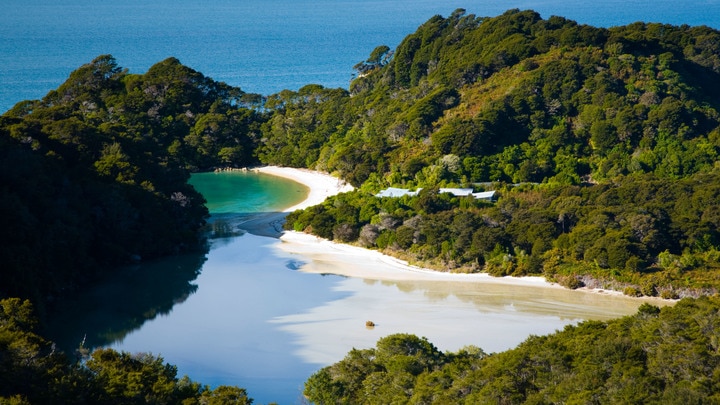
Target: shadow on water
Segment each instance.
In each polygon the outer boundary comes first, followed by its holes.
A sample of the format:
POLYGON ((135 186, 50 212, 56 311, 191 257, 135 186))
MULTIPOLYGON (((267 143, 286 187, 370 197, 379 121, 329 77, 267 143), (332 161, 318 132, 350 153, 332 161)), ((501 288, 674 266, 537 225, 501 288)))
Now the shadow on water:
MULTIPOLYGON (((46 327, 48 337, 66 352, 73 353, 84 341, 84 347, 91 349, 111 345, 158 316, 169 314, 175 305, 182 303, 199 289, 195 282, 208 258, 208 251, 231 243, 238 237, 248 233, 263 236, 280 237, 282 228, 283 213, 267 213, 238 213, 213 215, 208 222, 205 234, 210 243, 202 251, 163 258, 149 262, 120 268, 100 283, 60 303, 50 311, 46 327), (269 226, 270 221, 276 221, 275 225, 269 226)), ((289 269, 300 264, 288 264, 289 269)))
POLYGON ((206 259, 206 251, 168 257, 150 262, 120 268, 99 284, 82 292, 71 299, 65 300, 50 312, 47 324, 47 335, 62 349, 70 353, 77 349, 83 340, 85 348, 94 348, 108 345, 122 338, 132 331, 138 329, 147 321, 171 312, 175 305, 183 302, 191 295, 197 291, 198 286, 192 282, 197 278, 206 259))
POLYGON ((252 213, 231 213, 213 214, 206 225, 206 234, 209 239, 216 239, 240 236, 247 233, 257 236, 263 236, 267 237, 278 238, 282 235, 283 227, 287 213, 281 212, 254 212, 252 213))

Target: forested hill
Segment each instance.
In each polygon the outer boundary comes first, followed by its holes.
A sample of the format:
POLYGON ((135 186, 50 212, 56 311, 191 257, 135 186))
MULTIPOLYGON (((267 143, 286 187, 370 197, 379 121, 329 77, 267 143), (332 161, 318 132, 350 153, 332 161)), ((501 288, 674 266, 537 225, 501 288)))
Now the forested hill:
POLYGON ((263 131, 267 141, 259 147, 260 156, 268 163, 309 166, 339 172, 358 186, 376 172, 390 183, 412 182, 419 184, 432 180, 463 182, 540 182, 579 184, 584 180, 607 181, 620 175, 654 173, 660 177, 676 179, 712 170, 716 159, 720 97, 720 32, 709 28, 640 23, 608 29, 584 26, 558 16, 544 20, 535 12, 513 10, 494 18, 480 18, 459 9, 446 19, 436 15, 403 41, 394 52, 382 45, 356 67, 360 76, 351 83, 351 94, 313 86, 272 96, 267 105, 276 112, 263 131), (443 172, 442 161, 458 163, 443 172))
POLYGON ((366 60, 354 66, 359 72, 348 93, 309 86, 296 93, 284 92, 269 98, 267 107, 275 112, 264 126, 258 156, 266 163, 311 167, 339 173, 361 189, 289 217, 287 226, 331 238, 379 249, 434 268, 458 271, 485 271, 498 275, 542 274, 571 287, 585 285, 623 290, 628 293, 672 297, 717 291, 720 265, 720 224, 718 156, 720 144, 720 32, 711 28, 638 23, 607 29, 581 25, 558 16, 542 19, 536 12, 513 10, 495 18, 480 18, 458 10, 446 18, 434 16, 393 50, 379 45, 366 60), (497 190, 498 201, 490 204, 436 194, 438 186, 497 190), (424 188, 419 196, 391 199, 371 196, 384 187, 424 188))
POLYGON ((712 404, 720 402, 718 342, 718 327, 720 304, 717 298, 684 299, 674 306, 660 309, 644 303, 636 315, 607 322, 587 321, 547 336, 531 336, 516 348, 500 353, 488 355, 479 348, 470 346, 453 353, 442 353, 424 338, 404 334, 390 335, 379 340, 376 348, 353 350, 342 360, 315 373, 305 384, 305 395, 314 404, 549 404, 566 403, 589 404, 712 404))
POLYGON ((174 253, 198 246, 200 229, 208 214, 203 197, 187 184, 190 171, 231 163, 246 164, 252 162, 252 131, 261 119, 254 109, 245 108, 261 98, 207 78, 172 58, 158 63, 143 75, 131 74, 118 66, 114 58, 106 54, 72 73, 66 82, 41 100, 21 102, 0 118, 0 211, 4 219, 0 232, 0 296, 30 298, 42 310, 42 303, 80 288, 120 264, 174 253))

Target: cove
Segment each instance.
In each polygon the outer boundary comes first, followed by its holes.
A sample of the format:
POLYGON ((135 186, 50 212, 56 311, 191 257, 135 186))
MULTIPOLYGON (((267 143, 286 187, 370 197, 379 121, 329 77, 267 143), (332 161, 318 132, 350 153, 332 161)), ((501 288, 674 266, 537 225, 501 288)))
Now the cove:
POLYGON ((476 345, 491 353, 511 348, 532 335, 546 334, 586 319, 609 319, 632 313, 643 301, 614 296, 529 285, 488 284, 438 280, 388 280, 334 276, 342 267, 363 264, 364 257, 348 252, 336 258, 302 252, 301 246, 289 247, 278 239, 254 235, 243 230, 243 222, 279 211, 305 198, 308 190, 302 185, 272 176, 248 172, 225 172, 194 175, 191 181, 206 197, 212 216, 208 251, 170 258, 123 269, 114 278, 66 304, 54 315, 51 336, 62 348, 75 347, 84 339, 88 347, 108 347, 129 352, 150 352, 177 366, 179 374, 212 386, 224 384, 244 387, 257 404, 276 402, 282 404, 302 403, 302 384, 316 369, 340 360, 351 348, 372 348, 380 337, 400 332, 425 336, 442 351, 455 351, 466 345, 476 345), (364 324, 369 319, 378 325, 370 330, 364 324))

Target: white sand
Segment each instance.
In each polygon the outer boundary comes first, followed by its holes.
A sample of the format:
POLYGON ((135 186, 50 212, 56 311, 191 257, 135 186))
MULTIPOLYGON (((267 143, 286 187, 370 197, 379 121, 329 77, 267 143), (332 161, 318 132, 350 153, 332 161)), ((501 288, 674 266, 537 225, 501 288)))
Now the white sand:
POLYGON ((285 232, 281 238, 284 243, 280 245, 280 249, 289 253, 298 254, 314 259, 312 263, 305 265, 301 270, 312 273, 329 273, 352 277, 357 277, 376 280, 396 280, 471 281, 500 284, 543 285, 555 288, 563 288, 555 284, 549 283, 542 277, 494 277, 484 273, 467 274, 444 272, 432 270, 410 265, 405 261, 386 255, 376 251, 350 245, 337 243, 304 233, 296 232, 285 232))
MULTIPOLYGON (((422 280, 473 281, 486 283, 528 285, 543 285, 553 288, 563 288, 555 284, 547 282, 543 277, 494 277, 487 274, 462 274, 442 272, 411 266, 406 262, 375 251, 345 244, 340 244, 300 232, 285 231, 280 238, 284 242, 279 246, 283 251, 294 254, 301 254, 306 257, 313 258, 312 262, 303 266, 302 271, 313 273, 329 273, 351 277, 379 280, 422 280)), ((284 211, 289 212, 319 204, 329 197, 339 193, 353 190, 352 186, 326 173, 304 169, 289 168, 274 166, 268 166, 253 169, 254 171, 294 180, 310 188, 308 199, 284 211)))
MULTIPOLYGON (((291 254, 300 254, 312 260, 300 269, 304 272, 334 274, 350 277, 374 280, 405 281, 462 281, 474 283, 545 287, 556 289, 566 289, 558 284, 549 282, 543 277, 494 277, 485 273, 463 274, 437 271, 410 265, 405 261, 371 250, 350 245, 337 243, 300 232, 286 231, 279 236, 283 243, 279 245, 280 249, 291 254)), ((304 169, 289 168, 273 166, 252 169, 259 172, 294 180, 308 187, 310 191, 306 200, 284 211, 289 212, 322 203, 327 197, 353 190, 352 186, 337 178, 325 173, 304 169)), ((598 289, 581 288, 577 290, 605 295, 624 296, 622 292, 598 289)), ((634 298, 634 300, 651 301, 658 305, 669 305, 671 301, 650 297, 634 298)))

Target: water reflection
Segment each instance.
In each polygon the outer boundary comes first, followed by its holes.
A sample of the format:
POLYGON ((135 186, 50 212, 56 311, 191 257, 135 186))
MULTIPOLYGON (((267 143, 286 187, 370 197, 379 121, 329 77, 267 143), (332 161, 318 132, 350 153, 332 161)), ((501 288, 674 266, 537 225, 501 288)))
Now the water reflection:
POLYGON ((383 281, 353 278, 342 278, 335 290, 351 294, 325 303, 307 311, 275 317, 272 321, 282 329, 295 335, 295 354, 307 362, 324 365, 338 361, 351 349, 373 347, 379 338, 395 333, 409 333, 426 337, 442 351, 456 351, 469 344, 478 346, 487 352, 498 352, 514 347, 531 335, 544 335, 586 319, 608 319, 633 313, 640 303, 628 299, 549 288, 442 281, 383 281), (372 321, 376 326, 370 330, 365 327, 367 321, 372 321))
MULTIPOLYGON (((456 298, 462 302, 472 304, 479 312, 502 312, 509 308, 516 312, 526 312, 554 316, 566 320, 588 319, 607 320, 621 317, 633 312, 643 301, 622 295, 605 293, 591 293, 558 287, 523 285, 513 285, 467 281, 431 281, 425 280, 407 281, 377 280, 365 279, 365 284, 372 285, 379 283, 384 286, 393 288, 405 293, 420 293, 429 303, 439 304, 451 298, 456 298)), ((647 299, 655 305, 668 305, 664 301, 647 299)))
POLYGON ((258 403, 277 401, 281 403, 299 403, 304 380, 316 370, 316 363, 306 361, 292 354, 298 348, 294 334, 284 331, 270 320, 290 314, 306 313, 325 303, 348 298, 352 292, 338 290, 338 285, 344 278, 335 276, 325 277, 292 270, 288 266, 301 266, 304 259, 280 254, 274 248, 279 240, 247 234, 237 237, 213 239, 205 262, 196 282, 201 287, 181 305, 176 306, 170 315, 157 317, 110 346, 116 349, 131 352, 143 351, 162 355, 165 360, 177 366, 180 375, 187 374, 197 381, 214 386, 222 384, 244 386, 258 403))
MULTIPOLYGON (((208 242, 205 249, 197 252, 169 257, 118 269, 100 283, 62 302, 51 310, 47 325, 48 335, 63 351, 73 353, 83 341, 86 348, 104 347, 121 341, 133 331, 142 327, 145 322, 155 319, 158 315, 168 315, 176 304, 184 303, 189 296, 197 292, 198 288, 196 281, 206 262, 209 251, 237 244, 237 238, 249 233, 258 234, 254 230, 260 224, 267 224, 266 220, 279 214, 275 212, 262 213, 226 213, 212 215, 204 231, 208 242)), ((301 266, 302 262, 293 260, 288 266, 301 266)))
POLYGON ((101 283, 76 295, 74 298, 65 300, 51 310, 47 326, 48 336, 67 352, 73 352, 85 339, 85 347, 94 348, 108 345, 123 338, 132 331, 140 328, 145 322, 170 313, 175 305, 183 302, 199 288, 194 282, 200 273, 202 267, 206 260, 206 251, 192 253, 174 256, 151 262, 121 268, 101 283))

